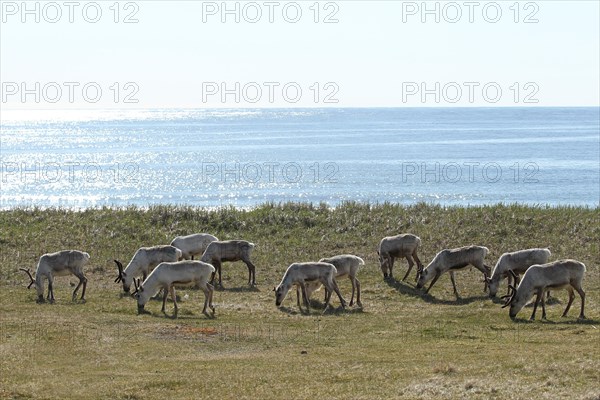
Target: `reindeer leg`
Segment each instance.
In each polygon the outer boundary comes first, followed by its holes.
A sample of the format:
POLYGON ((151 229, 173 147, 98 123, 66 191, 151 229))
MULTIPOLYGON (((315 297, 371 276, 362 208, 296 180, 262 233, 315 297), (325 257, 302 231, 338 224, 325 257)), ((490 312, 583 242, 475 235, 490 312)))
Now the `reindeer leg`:
POLYGON ((414 265, 414 262, 411 256, 410 255, 406 255, 406 257, 405 257, 408 262, 408 269, 406 274, 405 275, 402 279, 402 281, 405 281, 409 275, 414 265))
POLYGON ((473 263, 472 265, 483 273, 484 277, 485 284, 484 285, 484 292, 486 292, 488 287, 487 280, 488 277, 489 279, 488 273, 489 267, 483 263, 481 262, 475 262, 477 263, 473 263))
POLYGON ((355 280, 357 291, 357 304, 361 309, 362 307, 362 305, 360 297, 361 292, 361 288, 360 281, 356 278, 354 278, 355 280))
POLYGON ((300 291, 300 287, 297 285, 295 285, 296 289, 296 295, 297 303, 297 307, 300 308, 300 295, 301 297, 300 291))
POLYGON ((85 297, 84 299, 87 283, 87 279, 83 274, 82 272, 78 272, 80 273, 75 274, 79 279, 79 283, 75 289, 72 296, 72 298, 73 302, 76 298, 77 292, 79 288, 83 285, 82 293, 81 298, 82 301, 85 301, 85 297))
POLYGON ((55 301, 53 290, 53 278, 54 277, 50 276, 48 278, 48 292, 49 301, 50 303, 54 303, 55 301))
POLYGON ((488 286, 489 288, 488 281, 489 276, 490 278, 491 272, 491 268, 487 265, 485 264, 483 265, 485 270, 484 275, 484 283, 485 281, 484 288, 484 293, 488 291, 488 286))
POLYGON ((581 287, 579 286, 577 287, 575 287, 581 298, 581 302, 582 301, 580 314, 578 318, 579 320, 583 320, 587 318, 584 316, 585 296, 586 298, 585 293, 581 287))
MULTIPOLYGON (((308 295, 305 283, 303 281, 299 283, 302 291, 303 299, 303 303, 306 305, 307 309, 307 313, 310 313, 310 306, 308 298, 308 295)), ((300 310, 302 311, 301 307, 300 310)))
POLYGON ((562 317, 566 317, 569 310, 575 297, 574 292, 572 287, 570 287, 566 290, 569 292, 569 299, 566 307, 562 315, 562 317))
POLYGON ((333 289, 337 295, 341 303, 343 309, 344 308, 348 305, 347 304, 346 302, 343 298, 340 291, 336 281, 335 279, 331 279, 333 280, 331 281, 333 289))
POLYGON ((333 290, 329 290, 333 288, 331 288, 329 282, 326 280, 320 281, 322 282, 326 288, 325 291, 326 296, 325 297, 325 307, 322 313, 324 314, 325 312, 328 308, 330 304, 330 299, 333 292, 333 290), (330 287, 330 289, 326 289, 329 287, 330 287))
POLYGON ((418 268, 422 268, 423 266, 423 265, 417 254, 417 250, 415 249, 412 254, 412 256, 416 262, 418 268))
POLYGON ((213 304, 213 300, 214 288, 212 285, 207 283, 206 285, 209 291, 210 297, 210 299, 208 303, 212 313, 213 318, 215 314, 215 308, 213 304))
POLYGON ((83 280, 83 285, 82 292, 80 300, 81 300, 85 302, 85 298, 84 298, 86 290, 87 284, 87 279, 84 275, 83 280))
POLYGON ((395 258, 392 256, 390 256, 389 259, 389 276, 390 280, 393 280, 393 269, 395 258))
POLYGON ((425 292, 426 295, 439 278, 441 274, 438 271, 434 277, 430 285, 426 291, 425 292))
POLYGON ((545 290, 540 297, 541 297, 542 315, 542 320, 546 320, 547 319, 546 315, 545 302, 545 290))
POLYGON ((204 305, 202 311, 202 313, 208 317, 210 317, 210 316, 207 312, 207 307, 209 303, 211 295, 209 288, 207 283, 204 284, 199 286, 204 293, 205 297, 204 305))
POLYGON ((174 285, 173 285, 170 287, 171 297, 174 304, 175 313, 177 313, 178 309, 178 305, 176 299, 176 295, 174 287, 174 285))
POLYGON ((218 266, 219 284, 220 287, 223 288, 222 281, 222 264, 220 260, 219 259, 218 266))
POLYGON ((164 313, 166 309, 166 303, 169 290, 169 288, 168 287, 164 287, 163 290, 163 301, 161 311, 164 313))
POLYGON ((349 275, 349 278, 351 282, 352 286, 352 292, 351 299, 349 305, 351 307, 352 307, 354 303, 355 287, 355 278, 349 275))
POLYGON ((456 287, 454 271, 449 271, 450 277, 452 283, 455 296, 456 296, 457 300, 460 299, 460 295, 459 295, 456 287))
POLYGON ((537 308, 539 304, 541 296, 543 296, 543 289, 539 288, 541 289, 538 289, 534 306, 533 312, 530 318, 531 321, 535 320, 535 316, 537 308))
POLYGON ((254 264, 248 259, 244 260, 244 261, 248 268, 249 272, 249 274, 248 285, 253 286, 257 285, 256 284, 255 279, 255 272, 256 268, 254 264))

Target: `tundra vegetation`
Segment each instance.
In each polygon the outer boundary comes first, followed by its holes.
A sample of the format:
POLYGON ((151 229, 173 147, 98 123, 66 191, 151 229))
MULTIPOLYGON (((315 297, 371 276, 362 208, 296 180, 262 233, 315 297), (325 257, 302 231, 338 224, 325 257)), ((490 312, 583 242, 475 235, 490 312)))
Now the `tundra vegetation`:
MULTIPOLYGON (((466 398, 475 399, 566 398, 599 399, 600 366, 600 208, 499 205, 467 208, 424 205, 367 205, 350 203, 331 209, 324 206, 299 204, 263 205, 249 211, 230 208, 215 210, 164 206, 158 207, 70 211, 58 209, 12 209, 0 213, 0 398, 131 399, 198 398, 203 397, 276 399, 284 393, 286 398, 466 398), (382 279, 376 250, 381 238, 409 232, 421 238, 419 257, 426 266, 440 250, 474 244, 489 248, 488 262, 492 264, 505 252, 538 247, 551 249, 550 261, 573 258, 585 264, 585 321, 578 322, 579 295, 566 319, 561 316, 570 295, 564 290, 555 290, 546 304, 548 320, 526 321, 534 308, 526 306, 513 323, 501 299, 491 299, 482 290, 482 273, 473 267, 460 271, 456 282, 462 299, 456 299, 448 273, 441 276, 428 296, 414 288, 414 279, 382 279), (243 239, 256 244, 251 258, 256 267, 256 287, 247 285, 247 269, 241 260, 223 268, 223 289, 214 291, 215 319, 209 319, 202 314, 203 290, 177 289, 179 312, 176 320, 159 313, 161 298, 146 307, 151 315, 137 315, 136 301, 115 284, 115 259, 131 257, 139 247, 170 243, 173 237, 207 231, 222 240, 243 239), (332 296, 332 309, 323 314, 322 296, 313 296, 310 314, 300 312, 289 295, 278 309, 272 292, 291 263, 313 261, 336 254, 354 254, 366 261, 358 273, 363 308, 341 308, 336 295, 332 296), (55 277, 55 303, 36 304, 36 291, 26 289, 30 279, 18 268, 34 269, 41 255, 62 249, 81 249, 92 256, 84 269, 87 280, 86 304, 70 299, 79 280, 73 275, 55 277)), ((341 292, 349 298, 352 283, 346 277, 338 280, 341 292)))

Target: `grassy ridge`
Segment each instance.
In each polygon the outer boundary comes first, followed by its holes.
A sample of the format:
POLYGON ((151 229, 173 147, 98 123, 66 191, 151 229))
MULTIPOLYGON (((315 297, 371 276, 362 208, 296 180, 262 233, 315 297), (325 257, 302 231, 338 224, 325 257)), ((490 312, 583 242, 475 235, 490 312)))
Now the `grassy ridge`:
MULTIPOLYGON (((1 299, 0 304, 0 397, 15 398, 181 398, 219 396, 225 398, 311 398, 322 395, 337 398, 435 398, 439 397, 508 398, 572 396, 598 398, 597 384, 600 377, 599 337, 600 301, 600 209, 572 207, 553 208, 506 205, 462 208, 418 204, 413 206, 348 204, 332 209, 304 204, 264 205, 251 210, 225 209, 211 211, 195 208, 162 206, 146 209, 101 209, 81 211, 21 209, 0 212, 1 299), (567 292, 559 292, 547 311, 551 322, 512 323, 506 311, 483 295, 480 272, 472 270, 457 273, 457 283, 463 299, 455 302, 448 276, 442 277, 427 297, 414 290, 414 271, 407 283, 383 282, 374 251, 381 237, 407 231, 422 237, 420 257, 426 264, 440 249, 478 243, 489 248, 488 264, 492 264, 504 252, 523 248, 549 246, 553 259, 576 258, 589 267, 585 279, 587 324, 574 323, 580 305, 578 296, 567 319, 560 319, 567 292), (216 292, 217 318, 210 321, 200 314, 202 292, 182 289, 179 319, 164 318, 157 303, 147 305, 153 316, 137 316, 133 299, 119 296, 113 257, 126 263, 140 246, 169 243, 174 236, 207 231, 223 239, 243 238, 258 244, 252 258, 257 267, 258 291, 246 288, 247 269, 241 262, 223 266, 225 290, 216 292), (361 256, 367 263, 358 275, 363 287, 364 310, 339 311, 321 316, 318 308, 310 315, 297 314, 293 296, 289 296, 281 310, 276 309, 272 290, 289 264, 347 252, 361 256), (42 253, 73 247, 91 253, 92 259, 86 271, 89 281, 86 305, 69 302, 72 278, 58 278, 55 287, 57 305, 36 305, 34 292, 24 289, 25 276, 17 268, 33 267, 42 253)), ((395 275, 401 277, 407 265, 404 261, 395 264, 395 275)), ((349 298, 349 281, 340 282, 343 294, 349 298)), ((527 319, 531 311, 528 307, 519 316, 527 319)))

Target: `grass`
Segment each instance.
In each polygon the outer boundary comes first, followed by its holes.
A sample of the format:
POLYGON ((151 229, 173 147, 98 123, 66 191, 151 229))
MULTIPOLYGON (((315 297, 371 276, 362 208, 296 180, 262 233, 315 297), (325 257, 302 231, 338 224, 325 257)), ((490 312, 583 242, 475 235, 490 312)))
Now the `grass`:
MULTIPOLYGON (((316 398, 365 399, 388 398, 411 399, 450 398, 500 399, 561 397, 599 399, 600 361, 600 209, 507 205, 460 208, 418 204, 413 206, 348 204, 332 209, 318 205, 294 204, 267 204, 251 210, 223 209, 214 211, 192 208, 163 206, 146 209, 99 209, 77 212, 58 209, 17 209, 0 212, 0 398, 150 399, 173 398, 316 398), (549 321, 526 322, 532 308, 524 308, 517 323, 510 321, 507 310, 484 296, 480 273, 473 269, 457 273, 457 284, 463 300, 455 301, 449 277, 443 275, 427 297, 414 289, 414 271, 406 282, 383 282, 374 250, 383 236, 409 231, 422 237, 421 259, 428 263, 439 249, 474 243, 490 248, 489 265, 505 251, 549 245, 553 259, 574 258, 588 265, 585 281, 587 322, 576 323, 580 305, 578 296, 567 318, 560 318, 568 293, 556 292, 548 311, 549 321), (152 301, 146 307, 153 315, 137 316, 133 299, 119 295, 113 258, 127 262, 139 246, 167 243, 176 235, 207 231, 223 239, 243 238, 257 244, 253 257, 257 270, 258 291, 246 288, 247 270, 242 263, 224 264, 224 290, 215 292, 216 318, 211 320, 200 314, 203 298, 202 291, 182 290, 179 317, 173 320, 171 302, 166 316, 160 313, 160 302, 152 301), (315 295, 315 306, 310 315, 298 313, 293 295, 289 294, 281 309, 276 309, 272 290, 289 264, 344 253, 358 254, 367 262, 360 272, 364 309, 337 310, 321 315, 321 292, 315 295), (89 252, 92 257, 86 271, 89 280, 86 304, 69 301, 75 277, 58 277, 55 286, 56 304, 36 304, 34 290, 25 290, 26 277, 17 268, 34 266, 41 253, 73 248, 89 252)), ((404 260, 395 264, 395 277, 402 277, 407 264, 404 260)), ((350 282, 345 279, 340 282, 342 293, 349 299, 350 282)))

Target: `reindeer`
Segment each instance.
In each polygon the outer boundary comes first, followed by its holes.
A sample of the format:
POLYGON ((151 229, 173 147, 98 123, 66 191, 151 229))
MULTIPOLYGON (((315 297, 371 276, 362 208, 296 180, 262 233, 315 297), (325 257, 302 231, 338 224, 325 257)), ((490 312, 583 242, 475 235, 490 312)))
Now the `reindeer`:
POLYGON ((547 262, 551 254, 550 250, 546 248, 533 248, 502 254, 492 271, 491 278, 488 279, 489 291, 490 297, 495 297, 500 283, 504 277, 508 277, 508 283, 510 286, 513 275, 517 275, 517 280, 513 282, 515 287, 519 284, 518 274, 523 273, 532 265, 539 264, 543 264, 547 262), (515 274, 508 274, 510 270, 515 274))
POLYGON ((44 287, 43 289, 44 280, 48 279, 48 292, 47 299, 51 304, 55 301, 53 289, 54 276, 63 276, 72 274, 79 278, 79 282, 72 294, 72 300, 75 301, 79 288, 83 285, 81 297, 81 301, 85 302, 85 294, 87 283, 87 279, 83 273, 83 268, 90 259, 90 254, 76 250, 65 250, 57 252, 45 254, 40 257, 37 267, 35 280, 29 269, 19 268, 28 275, 31 281, 28 286, 28 290, 34 284, 36 288, 38 297, 36 303, 44 303, 44 287))
MULTIPOLYGON (((585 298, 585 293, 582 287, 582 283, 586 270, 586 266, 582 263, 576 260, 566 259, 540 265, 533 265, 526 271, 520 283, 517 288, 511 285, 509 286, 511 293, 503 298, 507 298, 503 308, 510 306, 509 315, 512 320, 515 320, 516 316, 529 300, 535 293, 536 298, 532 314, 529 320, 534 320, 537 308, 541 300, 542 308, 542 319, 546 319, 544 292, 550 289, 566 289, 569 293, 569 299, 562 316, 566 317, 575 297, 574 290, 578 292, 582 301, 579 319, 582 320, 586 318, 584 314, 585 298)), ((516 274, 510 271, 510 272, 516 280, 516 274)))
POLYGON ((157 293, 160 289, 164 290, 163 302, 161 311, 165 313, 165 308, 167 296, 167 292, 170 292, 173 301, 176 315, 178 308, 174 287, 182 285, 198 285, 205 294, 205 301, 202 313, 210 317, 207 311, 207 306, 210 308, 214 317, 215 309, 212 303, 213 291, 213 286, 207 282, 216 269, 211 265, 204 262, 192 260, 185 260, 177 262, 166 262, 160 263, 140 285, 138 280, 134 281, 135 287, 135 291, 131 294, 137 299, 138 307, 138 314, 147 313, 144 309, 145 305, 149 299, 157 293))
POLYGON ((418 256, 417 251, 421 243, 421 239, 415 235, 407 233, 389 237, 384 237, 380 242, 377 252, 384 279, 388 278, 393 279, 393 274, 392 270, 394 264, 395 258, 406 258, 409 266, 407 272, 401 281, 405 281, 412 269, 416 261, 419 271, 423 266, 418 256))
POLYGON ((122 282, 123 292, 128 293, 135 277, 141 275, 144 281, 152 269, 162 262, 174 262, 179 260, 182 256, 181 250, 173 246, 167 245, 160 245, 151 247, 142 247, 138 249, 125 269, 120 261, 114 260, 118 270, 118 275, 114 282, 117 283, 122 282))
POLYGON ((289 266, 284 275, 279 285, 273 289, 276 295, 276 306, 280 306, 288 293, 292 286, 297 285, 301 287, 305 304, 307 308, 307 312, 310 312, 309 296, 307 292, 306 281, 318 281, 326 287, 328 293, 325 302, 325 311, 329 306, 330 297, 333 292, 337 294, 340 300, 342 307, 346 308, 346 303, 340 292, 335 278, 337 271, 334 265, 322 262, 305 262, 303 263, 294 263, 289 266))
POLYGON ((416 288, 421 289, 429 280, 433 280, 425 293, 428 293, 431 288, 443 273, 449 272, 455 295, 458 300, 460 298, 455 283, 454 271, 462 269, 470 265, 474 266, 484 274, 484 279, 486 283, 484 290, 487 289, 487 279, 490 268, 484 263, 484 259, 489 251, 486 247, 473 245, 452 249, 446 249, 439 252, 426 268, 418 270, 418 280, 416 288))
MULTIPOLYGON (((232 262, 241 260, 247 265, 249 274, 248 285, 252 286, 256 285, 255 277, 256 269, 250 258, 251 253, 255 245, 247 241, 241 240, 229 240, 227 241, 214 241, 209 244, 201 258, 201 261, 209 263, 215 267, 219 277, 218 285, 222 287, 221 266, 223 261, 227 261, 232 262)), ((211 285, 214 281, 215 273, 211 279, 211 285)))

